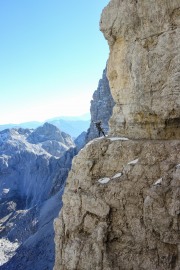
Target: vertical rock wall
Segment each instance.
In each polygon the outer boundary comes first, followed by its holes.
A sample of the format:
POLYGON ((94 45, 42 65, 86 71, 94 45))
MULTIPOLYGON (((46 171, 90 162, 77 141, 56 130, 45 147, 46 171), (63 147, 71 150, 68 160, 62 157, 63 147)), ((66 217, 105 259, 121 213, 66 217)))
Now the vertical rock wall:
POLYGON ((109 129, 109 123, 108 125, 109 120, 112 115, 112 113, 114 105, 114 101, 111 94, 109 84, 106 73, 107 73, 107 67, 103 70, 103 74, 102 78, 99 82, 97 90, 95 91, 93 95, 93 99, 91 101, 91 105, 90 110, 91 114, 91 122, 90 127, 87 132, 86 141, 87 142, 97 137, 98 137, 98 132, 93 122, 92 121, 97 121, 101 120, 102 122, 102 126, 106 134, 108 133, 109 129))
POLYGON ((108 63, 108 75, 111 91, 116 104, 110 124, 111 134, 124 134, 131 138, 160 138, 165 139, 180 138, 180 72, 179 68, 180 62, 180 2, 177 0, 139 0, 135 1, 129 0, 125 1, 119 0, 112 0, 104 10, 101 18, 100 27, 110 46, 110 55, 108 63))

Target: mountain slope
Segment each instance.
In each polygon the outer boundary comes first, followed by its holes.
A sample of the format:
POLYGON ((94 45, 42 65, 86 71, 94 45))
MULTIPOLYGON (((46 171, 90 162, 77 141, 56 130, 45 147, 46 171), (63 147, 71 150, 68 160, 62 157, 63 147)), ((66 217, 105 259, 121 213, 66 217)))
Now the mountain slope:
POLYGON ((76 152, 75 146, 70 136, 61 131, 56 127, 46 122, 42 127, 37 128, 36 130, 22 129, 8 129, 0 132, 0 228, 0 242, 3 249, 0 261, 1 269, 32 269, 32 265, 34 265, 33 269, 52 269, 54 262, 54 236, 53 221, 62 206, 62 195, 66 178, 71 165, 72 159, 76 152))

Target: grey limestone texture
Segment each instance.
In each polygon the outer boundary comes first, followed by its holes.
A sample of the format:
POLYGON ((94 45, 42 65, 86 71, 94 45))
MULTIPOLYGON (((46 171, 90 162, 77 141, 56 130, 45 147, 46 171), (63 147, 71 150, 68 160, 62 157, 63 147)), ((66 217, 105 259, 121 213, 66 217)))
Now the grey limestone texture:
POLYGON ((102 13, 100 21, 100 28, 108 42, 110 51, 107 67, 107 76, 109 80, 110 88, 115 104, 110 122, 110 128, 108 137, 95 139, 89 142, 74 159, 72 167, 68 177, 63 198, 63 208, 54 222, 55 232, 56 256, 54 270, 155 270, 180 270, 180 122, 180 0, 111 0, 102 13))

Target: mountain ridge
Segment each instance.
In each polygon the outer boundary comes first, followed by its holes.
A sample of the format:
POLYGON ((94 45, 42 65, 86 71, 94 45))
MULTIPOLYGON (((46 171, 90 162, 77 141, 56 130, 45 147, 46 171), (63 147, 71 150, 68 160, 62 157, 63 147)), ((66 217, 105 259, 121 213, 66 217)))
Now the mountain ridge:
POLYGON ((54 117, 46 120, 42 122, 36 121, 25 122, 17 124, 4 124, 0 125, 0 130, 2 130, 10 128, 25 128, 34 129, 42 125, 47 122, 56 126, 61 130, 71 135, 71 137, 73 137, 75 138, 82 133, 82 132, 87 130, 89 126, 90 122, 90 119, 89 114, 84 114, 86 115, 78 116, 70 116, 54 117))

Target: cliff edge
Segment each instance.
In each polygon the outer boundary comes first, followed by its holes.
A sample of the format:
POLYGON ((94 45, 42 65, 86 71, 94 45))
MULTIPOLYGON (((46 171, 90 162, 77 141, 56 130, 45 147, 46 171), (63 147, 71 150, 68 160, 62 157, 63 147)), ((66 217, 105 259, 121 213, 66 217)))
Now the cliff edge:
POLYGON ((180 269, 180 135, 180 104, 179 87, 180 83, 179 62, 179 50, 180 46, 179 31, 180 2, 175 0, 159 1, 151 0, 111 0, 107 7, 103 11, 100 23, 100 27, 110 46, 110 56, 108 62, 108 75, 111 91, 115 104, 110 122, 110 131, 108 137, 95 139, 86 145, 73 160, 73 165, 68 177, 63 198, 63 207, 59 216, 55 221, 56 262, 53 270, 121 270, 159 270, 180 269))

